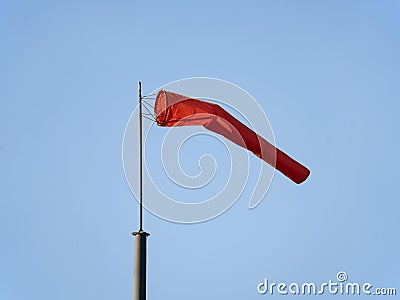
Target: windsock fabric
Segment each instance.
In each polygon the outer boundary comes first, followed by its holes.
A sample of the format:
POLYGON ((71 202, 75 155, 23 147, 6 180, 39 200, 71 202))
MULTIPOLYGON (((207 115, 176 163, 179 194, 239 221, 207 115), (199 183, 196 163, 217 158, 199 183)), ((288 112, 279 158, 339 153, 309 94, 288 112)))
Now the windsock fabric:
POLYGON ((242 123, 218 105, 208 102, 188 97, 164 90, 160 90, 157 95, 154 110, 158 126, 170 127, 179 126, 202 126, 209 130, 221 135, 236 144, 250 151, 255 155, 269 164, 296 183, 299 184, 306 180, 310 173, 306 167, 293 159, 242 123))

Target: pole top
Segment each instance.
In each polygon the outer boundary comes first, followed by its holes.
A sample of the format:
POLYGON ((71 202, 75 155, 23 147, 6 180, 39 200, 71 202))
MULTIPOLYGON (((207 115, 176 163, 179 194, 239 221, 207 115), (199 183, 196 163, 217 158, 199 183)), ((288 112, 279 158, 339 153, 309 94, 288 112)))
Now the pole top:
POLYGON ((139 232, 132 232, 132 235, 136 236, 137 235, 145 235, 146 237, 150 235, 150 233, 148 233, 142 230, 137 231, 139 232))

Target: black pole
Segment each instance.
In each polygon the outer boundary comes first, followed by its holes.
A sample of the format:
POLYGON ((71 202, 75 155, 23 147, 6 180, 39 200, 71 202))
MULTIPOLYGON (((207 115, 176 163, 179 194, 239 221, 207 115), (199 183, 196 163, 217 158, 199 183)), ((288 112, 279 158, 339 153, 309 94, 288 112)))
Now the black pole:
POLYGON ((134 238, 134 281, 134 285, 133 300, 146 300, 146 254, 147 250, 146 247, 147 237, 149 234, 143 231, 133 232, 134 238))
POLYGON ((141 85, 141 81, 138 84, 139 117, 139 232, 133 232, 134 238, 134 291, 133 300, 146 300, 146 257, 147 247, 146 243, 147 237, 149 233, 143 231, 143 198, 142 175, 142 162, 143 158, 142 151, 142 104, 141 85))

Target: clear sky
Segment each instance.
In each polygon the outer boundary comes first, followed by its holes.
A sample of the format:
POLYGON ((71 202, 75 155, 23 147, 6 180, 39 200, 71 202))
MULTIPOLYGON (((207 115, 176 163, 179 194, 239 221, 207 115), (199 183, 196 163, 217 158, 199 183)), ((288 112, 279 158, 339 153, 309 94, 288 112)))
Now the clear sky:
MULTIPOLYGON (((145 229, 150 233, 148 255, 148 299, 266 299, 284 296, 259 295, 256 285, 266 277, 273 282, 323 282, 336 279, 337 272, 346 271, 350 281, 373 283, 377 287, 396 287, 400 293, 399 250, 400 206, 398 198, 400 82, 400 3, 395 1, 46 1, 1 1, 0 11, 0 299, 128 299, 132 298, 133 262, 133 238, 130 233, 138 228, 138 206, 125 181, 121 157, 122 139, 127 121, 136 104, 137 81, 142 80, 145 94, 166 83, 186 77, 205 76, 220 78, 241 86, 257 99, 270 120, 278 146, 292 154, 311 169, 311 177, 299 187, 277 173, 266 197, 256 209, 248 210, 249 190, 226 213, 210 221, 194 225, 175 224, 145 213, 145 229)), ((347 297, 325 295, 318 298, 347 297)))

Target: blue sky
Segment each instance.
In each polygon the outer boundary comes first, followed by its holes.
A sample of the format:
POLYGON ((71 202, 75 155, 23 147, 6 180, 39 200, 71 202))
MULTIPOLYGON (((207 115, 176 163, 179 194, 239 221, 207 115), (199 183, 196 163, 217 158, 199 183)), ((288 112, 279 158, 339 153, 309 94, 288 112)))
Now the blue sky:
POLYGON ((244 194, 232 208, 216 219, 196 225, 184 225, 167 222, 145 212, 145 229, 150 232, 148 258, 148 299, 261 299, 273 296, 257 294, 256 286, 266 277, 275 282, 324 282, 335 278, 338 271, 345 271, 351 281, 370 282, 377 287, 396 287, 399 291, 398 188, 399 151, 398 129, 400 63, 399 2, 395 1, 134 1, 2 1, 0 11, 0 135, 0 299, 130 299, 132 294, 133 266, 133 239, 129 233, 137 229, 137 205, 125 181, 121 158, 122 139, 126 123, 136 104, 137 81, 142 80, 145 94, 171 81, 194 76, 208 76, 227 80, 245 89, 257 99, 270 120, 278 146, 292 154, 311 169, 310 179, 299 187, 277 173, 265 200, 255 210, 248 210, 248 192, 244 194))

